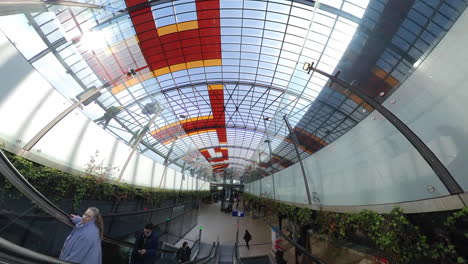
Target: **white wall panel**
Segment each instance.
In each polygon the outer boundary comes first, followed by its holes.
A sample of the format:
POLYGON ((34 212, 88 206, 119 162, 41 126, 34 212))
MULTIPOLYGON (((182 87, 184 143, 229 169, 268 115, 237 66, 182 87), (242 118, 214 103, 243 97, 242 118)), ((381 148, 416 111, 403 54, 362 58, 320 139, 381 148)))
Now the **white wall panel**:
POLYGON ((274 174, 275 179, 276 195, 276 199, 281 200, 292 202, 301 203, 307 203, 307 198, 306 194, 304 181, 301 172, 300 168, 298 164, 274 174))
POLYGON ((468 70, 467 64, 468 58, 468 51, 466 47, 468 40, 467 28, 468 24, 468 12, 465 11, 438 45, 410 77, 384 104, 410 127, 431 149, 445 165, 464 190, 468 190, 467 164, 468 156, 468 109, 467 105, 468 99, 468 86, 467 82, 468 70))
POLYGON ((68 101, 64 98, 38 73, 31 66, 1 32, 0 34, 0 76, 2 80, 0 87, 0 123, 1 121, 0 137, 4 140, 20 147, 24 146, 39 130, 59 113, 68 106, 68 101))
MULTIPOLYGON (((22 147, 41 129, 51 120, 70 105, 69 101, 65 98, 32 67, 6 38, 0 33, 0 75, 2 82, 0 89, 0 122, 4 125, 0 126, 0 140, 7 142, 18 147, 22 147)), ((122 142, 93 122, 79 110, 75 110, 62 120, 43 137, 34 147, 31 152, 45 159, 75 170, 84 171, 86 164, 90 162, 91 156, 95 156, 97 151, 97 162, 107 167, 117 167, 121 169, 131 150, 129 146, 122 142)), ((126 182, 137 185, 158 187, 164 168, 162 164, 155 162, 146 156, 135 153, 129 163, 122 178, 126 182)), ((179 182, 176 188, 180 188, 181 173, 169 168, 167 172, 166 188, 175 189, 174 182, 179 182)), ((185 183, 183 189, 191 189, 191 185, 185 183)), ((120 174, 116 169, 112 176, 116 177, 120 174)), ((58 72, 55 74, 67 74, 58 72)), ((60 78, 64 76, 56 76, 60 78)))
MULTIPOLYGON (((317 192, 323 205, 366 205, 412 201, 447 196, 448 192, 427 163, 404 137, 387 121, 379 113, 374 112, 345 135, 317 153, 304 160, 305 167, 311 192, 317 192)), ((468 154, 468 114, 467 116, 468 87, 466 83, 468 54, 466 47, 468 40, 466 29, 468 25, 468 13, 465 12, 423 63, 419 67, 384 104, 412 129, 432 150, 441 160, 464 189, 468 189, 468 177, 466 177, 468 154)), ((299 163, 275 174, 276 191, 277 198, 284 201, 299 202, 298 192, 305 194, 299 163)), ((248 185, 256 195, 260 181, 248 185)))
POLYGON ((267 177, 260 180, 261 182, 262 193, 260 194, 264 197, 268 197, 272 199, 273 199, 273 190, 272 177, 267 177))

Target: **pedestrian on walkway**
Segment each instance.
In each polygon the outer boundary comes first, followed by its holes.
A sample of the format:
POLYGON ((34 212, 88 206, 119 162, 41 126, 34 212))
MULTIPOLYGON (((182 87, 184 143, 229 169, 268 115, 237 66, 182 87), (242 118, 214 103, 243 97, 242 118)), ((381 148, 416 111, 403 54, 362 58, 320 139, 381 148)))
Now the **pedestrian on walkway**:
POLYGON ((142 232, 137 235, 134 247, 132 253, 132 259, 131 264, 152 264, 155 262, 158 243, 158 239, 157 234, 153 232, 154 226, 150 223, 146 224, 142 232))
POLYGON ((75 225, 72 231, 66 239, 59 257, 61 260, 68 261, 75 263, 86 264, 102 264, 102 256, 101 241, 103 237, 103 222, 98 208, 90 207, 85 212, 82 217, 71 214, 70 218, 74 225, 75 225))
POLYGON ((284 258, 284 252, 280 249, 276 251, 275 255, 275 259, 277 264, 285 264, 287 263, 284 258))
POLYGON ((251 239, 252 241, 252 236, 247 229, 246 231, 245 229, 245 233, 243 239, 244 239, 248 250, 250 250, 249 243, 251 239))
POLYGON ((188 262, 190 261, 191 251, 190 247, 188 246, 188 242, 184 241, 182 247, 178 249, 177 253, 177 257, 178 263, 183 263, 188 262))

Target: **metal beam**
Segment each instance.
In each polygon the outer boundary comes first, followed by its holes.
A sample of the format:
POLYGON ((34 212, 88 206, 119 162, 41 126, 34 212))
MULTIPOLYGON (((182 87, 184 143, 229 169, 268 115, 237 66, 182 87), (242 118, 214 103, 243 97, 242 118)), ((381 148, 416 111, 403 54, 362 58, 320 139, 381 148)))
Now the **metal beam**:
MULTIPOLYGON (((270 161, 273 162, 272 151, 271 145, 271 141, 267 132, 267 138, 266 142, 268 145, 269 151, 269 155, 270 161)), ((273 196, 273 200, 276 200, 275 189, 275 182, 273 173, 270 173, 270 174, 272 178, 273 196)), ((264 116, 263 119, 265 130, 267 126, 266 123, 266 119, 264 116)), ((273 163, 272 162, 272 167, 273 167, 273 163)))
POLYGON ((296 136, 294 131, 289 123, 289 122, 286 115, 284 115, 283 118, 288 129, 290 133, 299 162, 303 176, 306 192, 309 205, 310 204, 312 204, 312 201, 308 183, 307 177, 300 153, 298 148, 299 142, 296 136))
MULTIPOLYGON (((51 44, 52 45, 33 18, 30 14, 25 14, 26 17, 31 25, 36 31, 41 38, 60 63, 83 90, 86 90, 88 87, 83 83, 81 79, 77 77, 73 71, 62 58, 55 48, 52 48, 51 44)), ((156 149, 148 143, 144 141, 140 143, 158 155, 164 157, 165 155, 156 149)), ((128 132, 133 133, 124 123, 117 118, 113 118, 120 126, 128 131, 128 132)), ((98 100, 94 101, 104 110, 107 108, 98 100)), ((126 140, 111 131, 116 137, 120 138, 124 141, 126 140)), ((169 161, 176 165, 180 167, 174 160, 169 159, 169 161)))
POLYGON ((119 177, 118 175, 117 181, 120 181, 133 155, 138 147, 144 136, 149 129, 150 126, 160 114, 160 112, 158 112, 153 115, 153 116, 142 130, 133 144, 132 149, 123 167, 120 172, 119 177))
POLYGON ((402 121, 395 115, 380 103, 366 94, 357 87, 346 82, 338 78, 338 74, 334 76, 316 68, 311 63, 309 69, 327 77, 330 79, 329 87, 336 83, 342 86, 359 97, 365 102, 371 106, 377 111, 399 131, 415 148, 426 161, 440 180, 451 194, 456 194, 463 193, 463 190, 444 165, 426 144, 402 121))
POLYGON ((160 189, 161 187, 161 186, 166 177, 165 177, 167 173, 168 164, 169 158, 173 150, 175 143, 177 140, 182 130, 183 130, 181 125, 175 138, 172 143, 167 155, 165 158, 163 165, 164 167, 163 173, 161 179, 159 186, 160 189))

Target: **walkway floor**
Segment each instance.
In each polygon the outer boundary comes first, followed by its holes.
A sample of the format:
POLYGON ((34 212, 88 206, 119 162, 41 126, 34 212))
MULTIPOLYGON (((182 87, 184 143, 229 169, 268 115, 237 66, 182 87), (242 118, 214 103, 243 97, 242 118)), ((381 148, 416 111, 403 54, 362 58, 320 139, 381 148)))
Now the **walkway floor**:
MULTIPOLYGON (((221 212, 220 207, 221 203, 216 203, 212 204, 202 204, 199 213, 198 222, 198 226, 190 231, 185 237, 186 239, 195 240, 198 238, 199 228, 201 225, 202 229, 202 241, 208 243, 219 240, 220 244, 227 245, 234 245, 236 238, 237 225, 239 222, 239 253, 241 257, 264 255, 271 254, 272 245, 271 240, 271 229, 260 219, 254 219, 248 214, 244 217, 233 217, 232 214, 221 212), (247 249, 243 240, 243 236, 246 229, 252 234, 252 241, 250 241, 250 250, 247 249)), ((183 242, 183 238, 178 244, 183 242)))

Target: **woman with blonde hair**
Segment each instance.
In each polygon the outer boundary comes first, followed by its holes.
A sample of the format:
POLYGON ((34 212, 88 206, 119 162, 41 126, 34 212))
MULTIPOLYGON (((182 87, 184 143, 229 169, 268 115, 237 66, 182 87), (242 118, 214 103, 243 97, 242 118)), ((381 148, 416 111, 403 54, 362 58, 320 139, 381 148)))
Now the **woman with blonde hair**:
POLYGON ((103 221, 98 208, 90 207, 85 212, 82 217, 71 215, 71 220, 75 225, 71 233, 66 239, 59 258, 62 260, 78 263, 95 264, 102 264, 102 258, 101 241, 103 237, 103 221))

